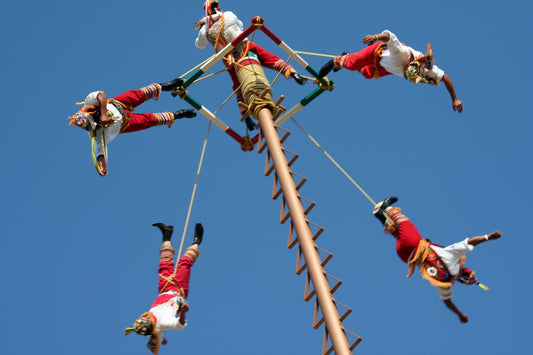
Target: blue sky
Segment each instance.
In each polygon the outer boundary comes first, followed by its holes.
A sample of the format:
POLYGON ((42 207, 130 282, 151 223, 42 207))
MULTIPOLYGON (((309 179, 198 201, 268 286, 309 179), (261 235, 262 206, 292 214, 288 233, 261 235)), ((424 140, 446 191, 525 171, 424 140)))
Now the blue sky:
MULTIPOLYGON (((343 325, 363 338, 356 354, 528 354, 531 350, 529 335, 531 316, 530 213, 532 167, 529 59, 533 50, 525 42, 532 34, 530 23, 533 5, 528 1, 444 2, 409 4, 386 0, 379 3, 304 1, 237 2, 221 1, 222 9, 234 11, 248 26, 251 16, 263 16, 266 26, 295 50, 332 55, 360 49, 363 36, 390 28, 402 41, 422 51, 431 42, 438 66, 450 75, 465 109, 461 115, 453 111, 446 88, 411 84, 396 76, 368 81, 357 73, 344 70, 331 75, 336 89, 323 94, 294 117, 335 158, 375 201, 393 194, 423 235, 442 245, 500 229, 502 239, 481 245, 468 255, 468 263, 491 291, 457 284, 453 300, 471 319, 464 325, 441 302, 435 290, 417 275, 405 280, 406 267, 395 254, 393 238, 385 234, 371 213, 372 205, 289 120, 283 126, 292 132, 284 147, 301 155, 292 169, 309 180, 300 193, 317 204, 308 218, 326 229, 316 244, 334 254, 325 271, 344 282, 334 297, 354 310, 343 325)), ((208 122, 203 116, 177 122, 170 130, 164 127, 119 136, 109 146, 109 175, 103 179, 93 170, 88 136, 66 120, 90 91, 105 90, 109 97, 183 74, 214 53, 195 49, 193 23, 202 16, 202 1, 54 1, 24 1, 4 3, 0 16, 2 63, 0 77, 3 172, 0 179, 2 205, 0 243, 3 290, 1 300, 4 319, 0 327, 4 354, 149 354, 144 337, 122 334, 138 315, 148 309, 157 294, 157 267, 160 233, 150 225, 158 221, 175 225, 175 246, 180 240, 208 122)), ((202 221, 206 232, 201 255, 192 271, 187 329, 166 334, 169 341, 159 354, 320 354, 323 330, 312 329, 313 302, 304 302, 305 276, 295 275, 296 249, 287 249, 288 225, 279 224, 280 202, 271 200, 272 178, 263 176, 265 154, 245 152, 226 134, 212 127, 185 243, 190 244, 194 222, 202 221)), ((224 73, 190 87, 189 94, 214 112, 231 92, 230 77, 224 73)), ((274 96, 285 95, 284 107, 291 107, 315 87, 281 79, 274 86, 274 96)), ((164 93, 159 101, 144 103, 137 112, 170 111, 188 107, 188 103, 164 93)), ((218 115, 237 132, 245 133, 233 98, 218 115)), ((254 41, 284 58, 288 57, 260 32, 254 41)), ((303 56, 316 71, 328 58, 307 56, 303 56)))

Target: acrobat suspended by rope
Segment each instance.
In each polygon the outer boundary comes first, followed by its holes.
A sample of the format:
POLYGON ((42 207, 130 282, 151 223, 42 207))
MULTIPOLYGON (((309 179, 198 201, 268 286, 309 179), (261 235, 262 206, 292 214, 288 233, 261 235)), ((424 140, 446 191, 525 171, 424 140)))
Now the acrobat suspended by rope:
POLYGON ((97 172, 102 176, 106 176, 108 171, 107 145, 119 134, 143 130, 155 126, 166 125, 170 128, 176 119, 196 117, 195 109, 183 109, 175 112, 149 113, 132 113, 135 108, 150 99, 158 99, 162 91, 172 91, 184 84, 182 79, 178 78, 169 82, 160 84, 154 83, 137 90, 130 90, 108 100, 105 91, 96 91, 89 94, 86 98, 81 109, 70 117, 70 125, 76 125, 88 131, 91 139, 93 160, 97 172), (94 148, 96 140, 96 153, 94 148))
POLYGON ((155 223, 153 225, 159 228, 163 235, 163 244, 160 250, 159 273, 159 280, 158 285, 159 295, 153 303, 149 311, 141 314, 131 327, 126 328, 125 332, 126 336, 133 332, 150 337, 147 347, 156 355, 159 351, 160 343, 164 345, 168 342, 162 334, 168 330, 182 330, 187 326, 186 315, 190 308, 186 301, 189 291, 190 270, 200 253, 198 247, 201 243, 203 238, 203 227, 200 223, 196 224, 192 245, 188 247, 184 255, 180 258, 177 266, 174 271, 174 249, 171 244, 173 226, 155 223))
MULTIPOLYGON (((282 72, 286 79, 292 78, 300 85, 304 85, 307 80, 299 75, 295 69, 289 64, 277 56, 249 40, 245 39, 237 45, 224 61, 233 82, 233 89, 236 93, 236 97, 239 104, 240 113, 243 114, 247 111, 245 102, 250 102, 249 98, 244 98, 243 93, 247 93, 246 86, 248 81, 255 81, 253 73, 264 76, 261 67, 265 67, 273 70, 282 72), (253 79, 247 80, 250 76, 253 79)), ((232 11, 222 11, 217 0, 209 0, 204 3, 205 16, 193 26, 199 31, 195 43, 196 47, 202 51, 209 42, 213 45, 215 52, 218 52, 243 32, 243 24, 232 11)), ((255 125, 249 118, 245 121, 249 129, 253 130, 255 125)), ((267 89, 266 85, 263 89, 267 89)))
POLYGON ((428 239, 423 239, 414 224, 402 212, 400 208, 391 206, 399 199, 395 197, 389 197, 377 203, 373 210, 374 216, 386 227, 384 231, 396 237, 396 251, 401 260, 409 265, 409 269, 407 277, 411 276, 416 266, 420 269, 423 278, 427 280, 435 287, 446 306, 457 315, 462 323, 468 322, 468 317, 458 309, 451 299, 453 294, 451 288, 455 280, 468 285, 478 284, 482 289, 489 290, 486 286, 478 282, 476 275, 473 271, 465 267, 466 253, 473 250, 475 246, 490 240, 499 239, 502 235, 498 230, 487 235, 472 237, 445 247, 433 243, 428 239))
POLYGON ((344 53, 327 62, 319 71, 319 75, 324 77, 332 70, 336 72, 342 68, 354 71, 358 71, 367 79, 375 78, 376 80, 381 77, 393 74, 403 77, 409 81, 416 83, 424 83, 435 85, 443 81, 451 97, 453 110, 461 113, 463 109, 462 102, 457 97, 451 78, 435 65, 433 53, 430 45, 428 45, 428 52, 424 54, 400 42, 394 33, 386 30, 379 34, 367 35, 363 38, 363 44, 368 44, 366 48, 354 53, 344 53))

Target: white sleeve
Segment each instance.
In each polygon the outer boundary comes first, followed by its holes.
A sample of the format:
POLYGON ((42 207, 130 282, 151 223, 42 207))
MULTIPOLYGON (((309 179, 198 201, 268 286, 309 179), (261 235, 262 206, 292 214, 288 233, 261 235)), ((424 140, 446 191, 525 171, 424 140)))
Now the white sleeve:
POLYGON ((232 12, 230 11, 225 11, 224 14, 225 23, 228 25, 235 26, 242 32, 244 28, 243 25, 242 21, 232 12))
POLYGON ((195 45, 197 49, 203 50, 206 46, 208 42, 207 39, 206 28, 205 24, 199 31, 198 35, 195 42, 195 45))
POLYGON ((208 42, 207 37, 207 26, 205 23, 200 29, 198 32, 198 35, 195 42, 195 45, 197 49, 203 50, 206 46, 208 42))
POLYGON ((427 73, 428 77, 435 80, 440 81, 444 75, 445 74, 443 70, 439 68, 435 65, 433 65, 431 69, 427 73))
POLYGON ((381 33, 388 33, 390 37, 389 41, 383 43, 387 44, 387 48, 393 55, 398 56, 405 57, 409 58, 411 54, 408 47, 402 44, 399 40, 395 34, 388 30, 385 30, 381 33))
POLYGON ((93 91, 95 92, 91 92, 86 98, 85 101, 85 105, 90 106, 95 106, 99 105, 98 99, 97 97, 100 92, 101 91, 93 91))

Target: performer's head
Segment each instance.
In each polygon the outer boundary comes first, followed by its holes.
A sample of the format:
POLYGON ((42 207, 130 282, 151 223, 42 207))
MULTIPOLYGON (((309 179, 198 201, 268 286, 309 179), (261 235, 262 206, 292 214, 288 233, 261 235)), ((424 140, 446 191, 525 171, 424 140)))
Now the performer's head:
POLYGON ((153 314, 149 312, 145 312, 134 322, 133 327, 126 328, 125 333, 126 336, 133 332, 135 332, 140 335, 149 336, 150 338, 146 346, 151 350, 153 354, 158 354, 159 348, 161 338, 159 333, 155 327, 156 323, 155 318, 153 314))
POLYGON ((409 63, 404 72, 404 77, 409 81, 416 83, 430 83, 431 79, 427 75, 427 69, 425 65, 417 60, 414 60, 409 63))
POLYGON ((153 320, 150 318, 144 315, 142 315, 142 316, 135 320, 134 324, 133 322, 133 327, 130 327, 126 328, 125 335, 127 335, 131 333, 131 332, 135 332, 140 335, 152 335, 153 333, 154 327, 153 320))
POLYGON ((432 67, 434 62, 434 58, 431 46, 432 45, 428 44, 427 54, 418 57, 413 60, 405 67, 404 72, 404 77, 408 80, 415 83, 423 83, 436 84, 437 82, 433 79, 428 76, 428 72, 432 67))
POLYGON ((464 284, 469 285, 478 284, 478 280, 476 274, 475 276, 475 271, 463 267, 458 277, 457 278, 458 281, 464 284))
POLYGON ((77 112, 73 115, 68 117, 70 121, 69 125, 75 125, 80 127, 85 130, 90 131, 91 127, 90 120, 89 120, 94 111, 92 112, 91 113, 89 108, 94 108, 94 106, 84 106, 77 112))
POLYGON ((220 11, 218 0, 207 0, 206 2, 205 0, 204 6, 203 6, 206 12, 206 15, 211 15, 217 12, 215 11, 218 10, 220 11))

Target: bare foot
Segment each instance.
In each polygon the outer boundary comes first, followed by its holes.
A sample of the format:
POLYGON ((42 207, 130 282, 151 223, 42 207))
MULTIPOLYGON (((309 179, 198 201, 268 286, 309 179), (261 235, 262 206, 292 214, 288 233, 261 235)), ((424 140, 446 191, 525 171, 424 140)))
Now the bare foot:
POLYGON ((106 176, 107 174, 107 163, 104 156, 103 155, 99 155, 97 158, 98 172, 101 176, 106 176))

